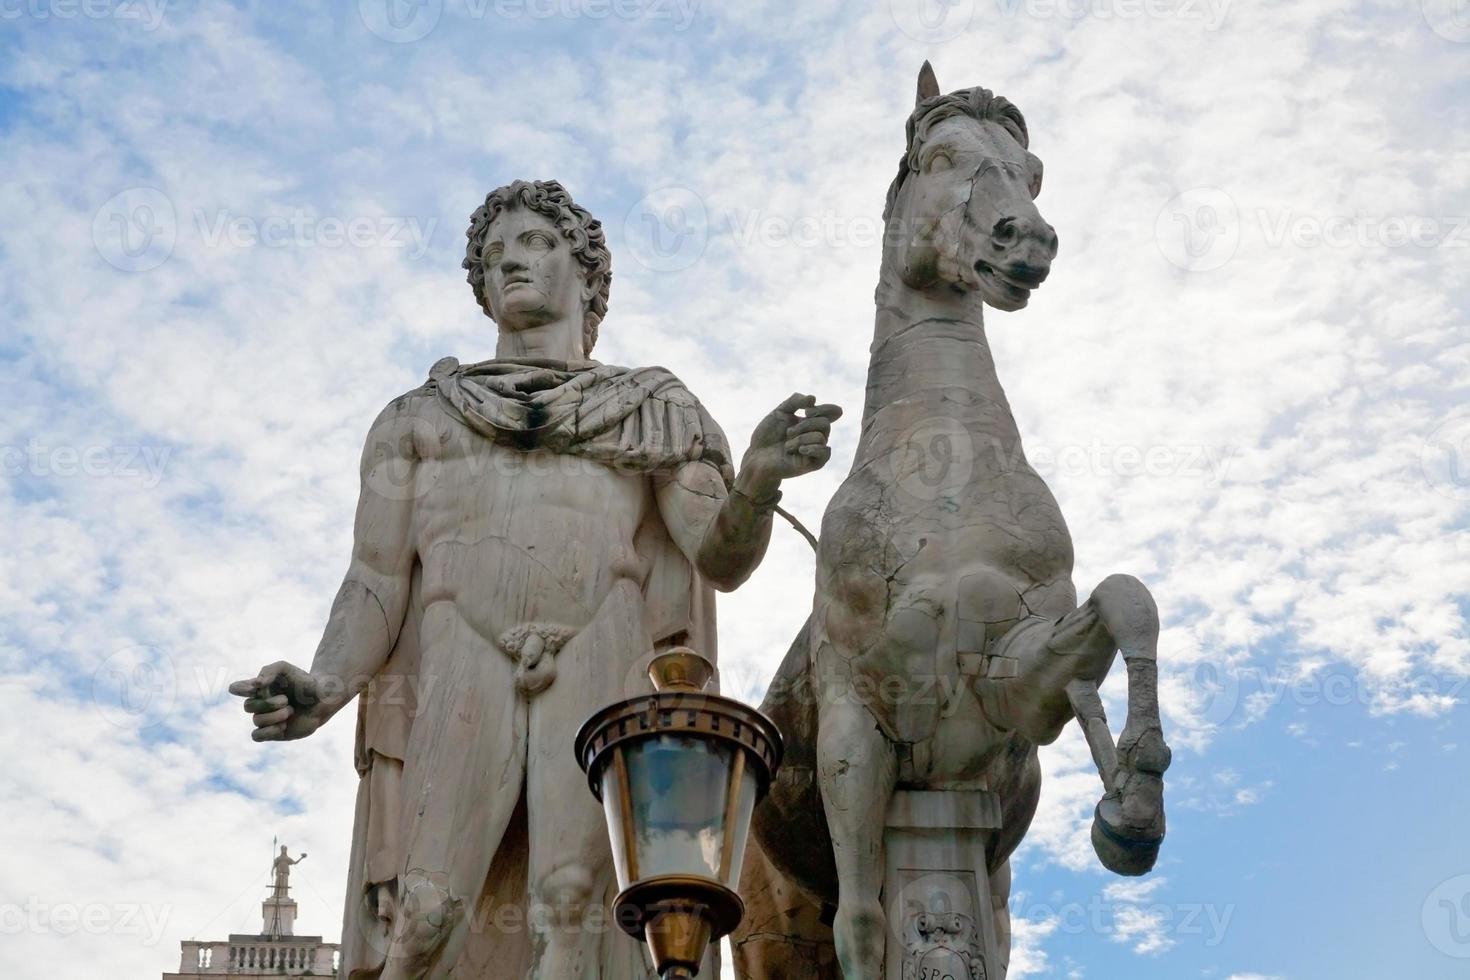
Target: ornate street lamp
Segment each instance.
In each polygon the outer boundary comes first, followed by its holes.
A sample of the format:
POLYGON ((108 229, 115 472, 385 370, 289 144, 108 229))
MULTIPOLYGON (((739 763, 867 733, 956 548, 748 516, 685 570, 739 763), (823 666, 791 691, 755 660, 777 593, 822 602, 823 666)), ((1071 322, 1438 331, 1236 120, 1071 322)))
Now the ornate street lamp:
POLYGON ((656 693, 619 702, 599 711, 582 726, 574 745, 593 792, 604 805, 620 892, 615 901, 615 918, 624 932, 647 943, 656 968, 663 980, 685 980, 697 976, 707 945, 736 929, 745 909, 736 891, 753 811, 779 765, 783 745, 777 727, 761 713, 735 700, 704 692, 715 672, 712 663, 692 650, 680 646, 653 658, 649 671, 656 693))

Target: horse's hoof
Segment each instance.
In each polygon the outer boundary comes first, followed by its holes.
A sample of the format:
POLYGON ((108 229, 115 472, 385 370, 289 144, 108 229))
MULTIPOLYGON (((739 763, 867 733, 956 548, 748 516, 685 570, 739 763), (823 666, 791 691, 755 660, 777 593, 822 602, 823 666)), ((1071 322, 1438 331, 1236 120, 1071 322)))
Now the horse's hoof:
POLYGON ((1148 873, 1155 865, 1164 836, 1164 820, 1161 812, 1149 829, 1141 833, 1131 829, 1125 829, 1122 824, 1122 808, 1118 798, 1110 796, 1104 798, 1096 807, 1091 833, 1093 847, 1102 864, 1113 873, 1126 876, 1138 876, 1148 873))

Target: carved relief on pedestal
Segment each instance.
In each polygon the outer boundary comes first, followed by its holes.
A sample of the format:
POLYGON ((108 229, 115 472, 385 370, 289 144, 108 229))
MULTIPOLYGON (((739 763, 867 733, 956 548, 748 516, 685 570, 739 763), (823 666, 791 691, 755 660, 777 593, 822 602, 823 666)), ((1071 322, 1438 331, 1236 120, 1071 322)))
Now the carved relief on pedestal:
POLYGON ((901 980, 990 980, 984 949, 984 939, 974 911, 979 905, 973 872, 922 872, 905 870, 899 873, 905 879, 900 900, 903 918, 899 927, 905 945, 901 980))

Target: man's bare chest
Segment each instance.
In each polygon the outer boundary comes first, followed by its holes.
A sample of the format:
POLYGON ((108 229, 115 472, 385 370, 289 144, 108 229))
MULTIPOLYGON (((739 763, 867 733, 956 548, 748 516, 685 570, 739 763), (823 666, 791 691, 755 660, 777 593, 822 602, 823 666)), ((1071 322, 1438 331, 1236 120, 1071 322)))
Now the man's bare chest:
POLYGON ((447 536, 462 541, 488 536, 504 537, 549 551, 563 544, 577 551, 601 540, 613 548, 628 547, 653 503, 650 479, 643 473, 611 466, 580 455, 521 448, 492 440, 446 419, 427 440, 418 439, 414 484, 416 523, 422 544, 429 545, 447 536))
POLYGON ((584 457, 504 446, 467 430, 440 441, 418 457, 415 478, 414 533, 422 569, 425 600, 448 600, 470 611, 466 614, 488 635, 526 619, 549 619, 577 626, 586 621, 616 581, 627 579, 641 583, 648 569, 635 544, 637 533, 653 505, 650 481, 645 473, 625 472, 584 457))

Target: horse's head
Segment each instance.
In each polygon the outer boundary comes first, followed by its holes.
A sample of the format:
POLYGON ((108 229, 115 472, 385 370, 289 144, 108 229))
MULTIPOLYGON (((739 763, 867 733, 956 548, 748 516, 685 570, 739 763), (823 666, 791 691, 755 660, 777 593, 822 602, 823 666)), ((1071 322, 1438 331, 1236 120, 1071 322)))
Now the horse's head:
POLYGON ((1042 163, 1029 149, 1024 117, 1011 103, 978 86, 942 96, 932 69, 926 61, 919 74, 917 104, 907 123, 907 146, 898 174, 890 188, 886 209, 888 256, 906 285, 916 289, 945 288, 974 293, 994 308, 1009 311, 1025 307, 1031 291, 1047 278, 1058 244, 1057 235, 1032 203, 1041 187, 1042 163))

